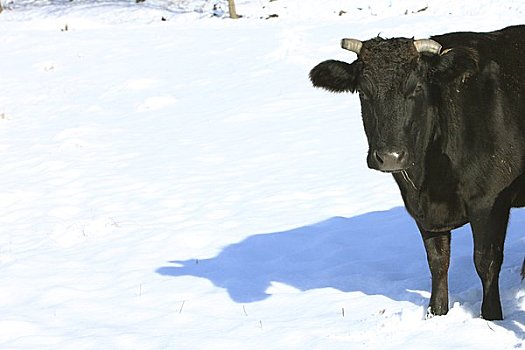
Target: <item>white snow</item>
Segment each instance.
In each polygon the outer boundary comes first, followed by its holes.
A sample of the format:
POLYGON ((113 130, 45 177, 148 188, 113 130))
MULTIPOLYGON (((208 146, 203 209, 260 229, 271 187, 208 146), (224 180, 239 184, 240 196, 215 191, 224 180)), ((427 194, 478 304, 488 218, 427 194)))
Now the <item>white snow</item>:
POLYGON ((357 96, 331 94, 312 88, 306 75, 317 62, 330 58, 352 61, 355 57, 338 47, 341 37, 368 38, 375 35, 420 37, 458 30, 491 30, 522 22, 525 11, 523 1, 390 1, 237 0, 237 12, 245 17, 239 20, 211 17, 213 1, 99 0, 2 0, 5 9, 0 15, 0 87, 0 276, 0 349, 513 349, 525 346, 525 290, 519 275, 525 248, 525 211, 513 210, 501 279, 505 321, 488 322, 479 318, 481 286, 474 268, 469 226, 454 231, 450 286, 451 310, 447 316, 424 319, 431 284, 424 251, 416 226, 405 211, 392 177, 366 168, 366 144, 357 96))

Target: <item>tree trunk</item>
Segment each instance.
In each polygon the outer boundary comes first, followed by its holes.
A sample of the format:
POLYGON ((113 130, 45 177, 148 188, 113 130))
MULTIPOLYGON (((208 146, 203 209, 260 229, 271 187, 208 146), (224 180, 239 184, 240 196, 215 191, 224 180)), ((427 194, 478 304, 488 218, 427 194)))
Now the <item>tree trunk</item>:
POLYGON ((229 10, 230 18, 235 19, 239 18, 239 17, 236 12, 234 0, 228 0, 228 4, 229 10))

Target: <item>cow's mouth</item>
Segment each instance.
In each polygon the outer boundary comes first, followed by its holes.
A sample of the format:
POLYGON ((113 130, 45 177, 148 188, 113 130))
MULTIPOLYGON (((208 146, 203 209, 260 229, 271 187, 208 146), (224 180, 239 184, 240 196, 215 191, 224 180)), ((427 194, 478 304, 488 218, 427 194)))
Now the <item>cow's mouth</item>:
POLYGON ((392 174, 392 175, 396 174, 400 174, 402 176, 403 180, 407 182, 412 188, 417 190, 417 187, 412 179, 411 175, 408 172, 409 168, 415 164, 411 163, 408 167, 400 169, 378 169, 372 168, 372 169, 380 171, 383 173, 392 174))

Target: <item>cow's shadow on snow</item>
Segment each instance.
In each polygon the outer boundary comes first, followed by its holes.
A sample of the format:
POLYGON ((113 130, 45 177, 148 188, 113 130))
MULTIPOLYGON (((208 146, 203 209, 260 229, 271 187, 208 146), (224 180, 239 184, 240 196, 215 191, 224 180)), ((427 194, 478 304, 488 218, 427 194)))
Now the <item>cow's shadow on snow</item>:
MULTIPOLYGON (((399 207, 387 211, 373 212, 350 218, 335 217, 318 223, 282 232, 253 235, 240 242, 227 246, 218 256, 208 259, 195 258, 187 261, 170 261, 172 265, 159 268, 157 272, 162 275, 175 276, 194 276, 208 279, 217 286, 226 289, 233 301, 240 303, 260 301, 271 296, 266 291, 273 282, 279 282, 303 291, 327 287, 334 288, 344 292, 358 291, 371 295, 380 294, 395 300, 401 300, 424 306, 428 305, 428 300, 421 291, 430 291, 431 280, 421 239, 415 224, 403 208, 399 207)), ((472 262, 472 248, 470 228, 467 226, 454 231, 452 242, 452 256, 450 272, 450 282, 451 304, 456 301, 472 311, 474 315, 479 313, 481 294, 481 285, 472 262)), ((506 245, 506 255, 501 277, 502 296, 507 322, 525 324, 525 315, 519 304, 525 302, 525 296, 519 298, 520 288, 519 271, 525 250, 525 243, 520 232, 525 231, 525 210, 513 212, 506 245)))

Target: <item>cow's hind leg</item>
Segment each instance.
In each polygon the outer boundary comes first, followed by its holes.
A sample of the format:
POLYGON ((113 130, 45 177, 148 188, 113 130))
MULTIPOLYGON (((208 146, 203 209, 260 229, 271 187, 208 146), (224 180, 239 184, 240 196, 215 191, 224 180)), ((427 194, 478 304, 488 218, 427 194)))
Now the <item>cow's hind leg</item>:
POLYGON ((428 264, 430 269, 432 280, 432 289, 428 312, 428 316, 435 315, 445 315, 448 311, 448 272, 450 257, 450 242, 451 238, 450 231, 440 232, 439 233, 426 231, 420 228, 420 229, 427 255, 428 264))
POLYGON ((503 317, 500 299, 499 288, 499 275, 503 259, 503 253, 504 243, 509 215, 509 209, 495 206, 489 210, 480 210, 471 216, 471 225, 473 233, 474 243, 474 261, 477 272, 481 280, 483 288, 483 298, 481 312, 482 317, 488 320, 501 320, 503 317))

